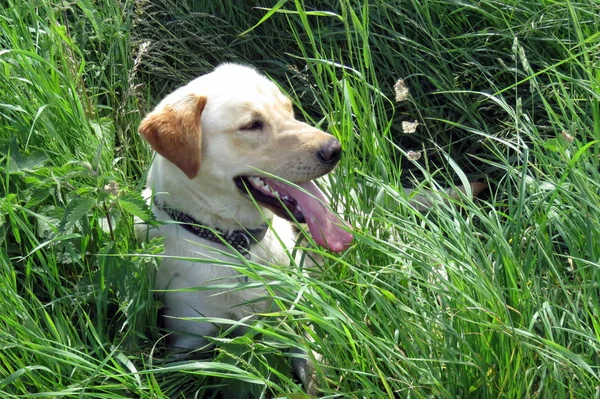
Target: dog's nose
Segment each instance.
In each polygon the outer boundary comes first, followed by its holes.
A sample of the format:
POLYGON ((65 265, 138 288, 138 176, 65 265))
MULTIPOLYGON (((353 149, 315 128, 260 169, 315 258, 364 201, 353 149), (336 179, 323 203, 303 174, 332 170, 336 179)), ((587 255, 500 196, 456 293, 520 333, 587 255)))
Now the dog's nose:
POLYGON ((341 157, 342 150, 340 142, 334 138, 322 146, 318 153, 319 158, 322 162, 330 164, 334 164, 338 162, 341 157))

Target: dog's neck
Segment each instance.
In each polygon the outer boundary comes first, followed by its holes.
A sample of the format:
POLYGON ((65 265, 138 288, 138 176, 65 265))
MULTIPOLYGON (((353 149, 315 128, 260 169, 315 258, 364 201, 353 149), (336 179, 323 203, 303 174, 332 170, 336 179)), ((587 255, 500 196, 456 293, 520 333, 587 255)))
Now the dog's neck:
POLYGON ((241 229, 256 229, 265 225, 265 220, 272 219, 273 215, 271 211, 256 205, 243 197, 237 190, 232 180, 228 181, 223 178, 207 178, 203 173, 191 180, 173 164, 159 155, 157 155, 148 174, 147 187, 160 203, 184 213, 206 226, 228 232, 241 229))

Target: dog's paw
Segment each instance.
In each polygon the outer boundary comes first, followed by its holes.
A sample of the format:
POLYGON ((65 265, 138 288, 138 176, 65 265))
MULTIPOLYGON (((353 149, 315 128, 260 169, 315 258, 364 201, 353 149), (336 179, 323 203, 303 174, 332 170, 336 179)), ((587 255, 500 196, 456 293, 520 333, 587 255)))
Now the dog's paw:
MULTIPOLYGON (((303 356, 301 357, 294 357, 292 360, 292 366, 297 376, 301 382, 307 394, 313 397, 317 396, 319 387, 320 385, 318 376, 315 369, 314 361, 304 352, 298 349, 292 351, 303 356)), ((313 352, 314 359, 318 362, 322 358, 317 353, 313 352)))

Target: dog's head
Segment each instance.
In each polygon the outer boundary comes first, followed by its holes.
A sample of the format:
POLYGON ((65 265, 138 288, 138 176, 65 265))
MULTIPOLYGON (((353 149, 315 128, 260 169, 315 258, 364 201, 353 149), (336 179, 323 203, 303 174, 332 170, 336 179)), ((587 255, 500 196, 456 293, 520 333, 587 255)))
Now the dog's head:
POLYGON ((295 119, 292 104, 276 85, 253 69, 235 64, 225 64, 214 71, 195 80, 166 97, 141 123, 139 132, 156 152, 178 167, 191 180, 211 179, 230 189, 230 194, 243 197, 243 201, 251 201, 250 195, 259 203, 287 220, 293 217, 300 222, 306 222, 314 239, 321 245, 335 251, 342 251, 350 242, 353 237, 341 227, 338 218, 329 211, 324 197, 312 180, 329 173, 339 161, 342 152, 340 142, 332 136, 295 119), (293 182, 295 187, 268 177, 272 175, 293 182))

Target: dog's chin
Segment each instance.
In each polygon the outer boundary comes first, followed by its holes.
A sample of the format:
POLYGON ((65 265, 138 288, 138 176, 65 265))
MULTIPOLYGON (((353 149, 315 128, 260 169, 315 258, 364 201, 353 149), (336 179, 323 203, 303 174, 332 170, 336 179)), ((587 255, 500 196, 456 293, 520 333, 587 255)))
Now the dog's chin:
POLYGON ((270 210, 276 215, 289 221, 296 221, 300 223, 305 223, 305 218, 301 209, 295 199, 284 194, 281 194, 274 190, 261 178, 254 176, 239 176, 233 179, 235 184, 242 194, 250 197, 260 205, 270 210))

